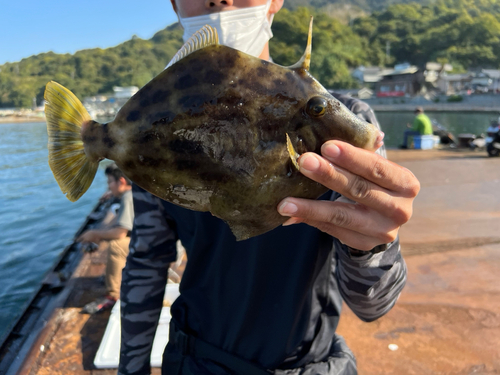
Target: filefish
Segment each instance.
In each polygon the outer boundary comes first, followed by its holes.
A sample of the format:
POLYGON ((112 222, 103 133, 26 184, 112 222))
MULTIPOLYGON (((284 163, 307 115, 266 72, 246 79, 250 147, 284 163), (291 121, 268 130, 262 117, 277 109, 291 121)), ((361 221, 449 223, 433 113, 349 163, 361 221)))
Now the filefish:
POLYGON ((287 219, 277 212, 277 204, 286 197, 317 198, 326 192, 327 188, 301 174, 298 170, 297 157, 306 151, 320 153, 320 146, 327 140, 341 140, 369 150, 375 150, 379 145, 379 129, 356 116, 330 94, 309 72, 311 53, 312 23, 311 19, 306 50, 300 61, 290 67, 284 67, 219 44, 216 30, 207 25, 194 34, 176 54, 166 69, 139 90, 119 111, 113 121, 101 124, 93 120, 76 96, 56 82, 48 82, 45 91, 49 157, 49 165, 62 191, 70 201, 77 201, 91 185, 100 161, 106 158, 114 161, 127 177, 139 186, 162 199, 192 210, 210 212, 227 223, 238 241, 265 233, 282 224, 287 219))

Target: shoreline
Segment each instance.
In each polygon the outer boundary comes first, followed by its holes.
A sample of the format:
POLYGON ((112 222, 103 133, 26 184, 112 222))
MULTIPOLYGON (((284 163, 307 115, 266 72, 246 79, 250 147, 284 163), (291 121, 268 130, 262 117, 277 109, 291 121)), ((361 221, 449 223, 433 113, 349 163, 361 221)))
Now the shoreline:
POLYGON ((2 116, 4 117, 0 117, 0 124, 11 123, 29 123, 42 122, 46 122, 46 119, 44 115, 43 117, 37 116, 2 116))
MULTIPOLYGON (((420 106, 427 112, 467 112, 494 113, 498 114, 500 111, 500 105, 496 106, 485 106, 469 105, 458 103, 444 103, 440 104, 434 103, 430 103, 426 104, 418 104, 420 106)), ((385 104, 375 103, 370 100, 363 100, 376 112, 413 112, 417 104, 385 104)), ((38 116, 15 115, 11 116, 0 116, 0 124, 13 123, 35 123, 46 122, 45 116, 38 116)))
MULTIPOLYGON (((427 104, 417 104, 420 106, 427 112, 467 112, 490 113, 498 114, 500 111, 500 106, 485 106, 469 105, 458 103, 444 103, 440 104, 434 103, 429 103, 427 104)), ((376 112, 414 112, 416 104, 386 104, 374 103, 370 100, 363 100, 376 112)), ((42 123, 46 122, 45 116, 36 116, 15 115, 11 116, 0 116, 0 124, 15 123, 42 123)))
POLYGON ((491 106, 471 106, 456 104, 442 104, 440 105, 432 104, 379 104, 371 103, 368 99, 366 102, 374 111, 385 112, 414 112, 416 106, 421 106, 425 112, 491 112, 498 113, 500 110, 500 105, 495 107, 491 106))

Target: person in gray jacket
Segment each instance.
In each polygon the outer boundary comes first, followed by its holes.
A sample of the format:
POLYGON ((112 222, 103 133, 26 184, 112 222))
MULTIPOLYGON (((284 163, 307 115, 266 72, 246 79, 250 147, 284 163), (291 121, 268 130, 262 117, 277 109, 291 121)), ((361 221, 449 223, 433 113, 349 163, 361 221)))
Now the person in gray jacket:
POLYGON ((112 219, 108 222, 98 228, 90 229, 82 233, 77 239, 78 242, 97 245, 105 251, 107 256, 104 279, 106 287, 106 295, 98 299, 87 304, 83 307, 82 312, 91 314, 111 309, 119 298, 122 272, 129 252, 130 234, 133 227, 134 212, 132 190, 131 182, 113 162, 105 170, 109 190, 101 199, 112 196, 119 199, 119 207, 116 213, 111 214, 112 219))
MULTIPOLYGON (((322 155, 306 153, 299 160, 301 173, 331 189, 317 200, 286 198, 277 208, 281 214, 290 218, 286 224, 262 235, 238 242, 224 222, 208 213, 191 211, 164 201, 133 185, 135 216, 129 255, 123 274, 121 297, 122 330, 119 374, 149 374, 151 349, 162 305, 169 264, 176 260, 176 241, 180 239, 186 250, 188 261, 180 286, 180 295, 171 307, 172 316, 169 341, 163 356, 162 374, 356 374, 356 360, 343 339, 336 332, 343 300, 363 321, 372 321, 384 315, 393 307, 405 283, 406 267, 401 255, 398 235, 399 227, 410 219, 413 201, 419 190, 419 183, 411 172, 385 159, 383 147, 374 154, 340 141, 329 141, 322 146, 322 155)), ((190 37, 190 18, 206 15, 226 14, 225 22, 233 22, 248 14, 263 15, 263 22, 254 33, 268 35, 234 47, 260 49, 256 56, 269 60, 268 29, 271 17, 282 7, 283 0, 250 0, 198 1, 178 0, 172 3, 186 32, 184 38, 190 37)), ((356 99, 334 94, 353 113, 378 126, 374 113, 368 105, 356 99)), ((248 40, 254 34, 241 30, 242 40, 248 40)), ((239 34, 238 27, 224 24, 227 29, 239 34)))

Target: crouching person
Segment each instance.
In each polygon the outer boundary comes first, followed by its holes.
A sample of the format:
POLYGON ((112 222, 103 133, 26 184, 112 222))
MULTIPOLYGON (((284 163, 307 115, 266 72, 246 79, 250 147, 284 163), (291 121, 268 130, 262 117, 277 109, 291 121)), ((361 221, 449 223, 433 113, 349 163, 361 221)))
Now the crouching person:
POLYGON ((107 252, 107 261, 105 275, 106 295, 86 305, 82 311, 91 314, 103 311, 112 307, 120 295, 120 288, 122 273, 129 251, 130 235, 133 225, 134 214, 132 193, 131 188, 131 182, 125 177, 123 173, 115 164, 112 164, 105 169, 109 191, 111 195, 120 199, 120 205, 115 217, 102 227, 98 229, 91 229, 86 231, 79 236, 77 241, 84 244, 89 243, 93 243, 98 244, 100 248, 104 247, 107 252))

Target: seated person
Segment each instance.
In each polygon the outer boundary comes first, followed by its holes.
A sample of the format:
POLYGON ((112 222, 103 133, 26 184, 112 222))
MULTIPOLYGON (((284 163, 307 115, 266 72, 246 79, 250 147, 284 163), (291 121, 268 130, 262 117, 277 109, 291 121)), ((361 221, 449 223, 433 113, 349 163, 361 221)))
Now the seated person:
POLYGON ((88 304, 83 308, 83 312, 92 314, 98 312, 111 308, 119 297, 122 271, 125 265, 127 256, 129 252, 130 235, 133 225, 133 220, 134 216, 131 183, 117 167, 114 163, 105 169, 109 191, 114 197, 120 198, 120 205, 115 217, 108 223, 99 229, 90 229, 81 234, 76 240, 84 244, 91 243, 98 244, 101 249, 103 245, 107 252, 107 261, 105 273, 106 296, 88 304))
POLYGON ((407 127, 412 130, 405 130, 403 144, 399 147, 402 149, 408 149, 408 137, 413 136, 428 135, 432 135, 433 133, 432 123, 428 116, 424 112, 423 107, 417 107, 414 112, 416 116, 414 120, 413 125, 407 124, 407 127))

